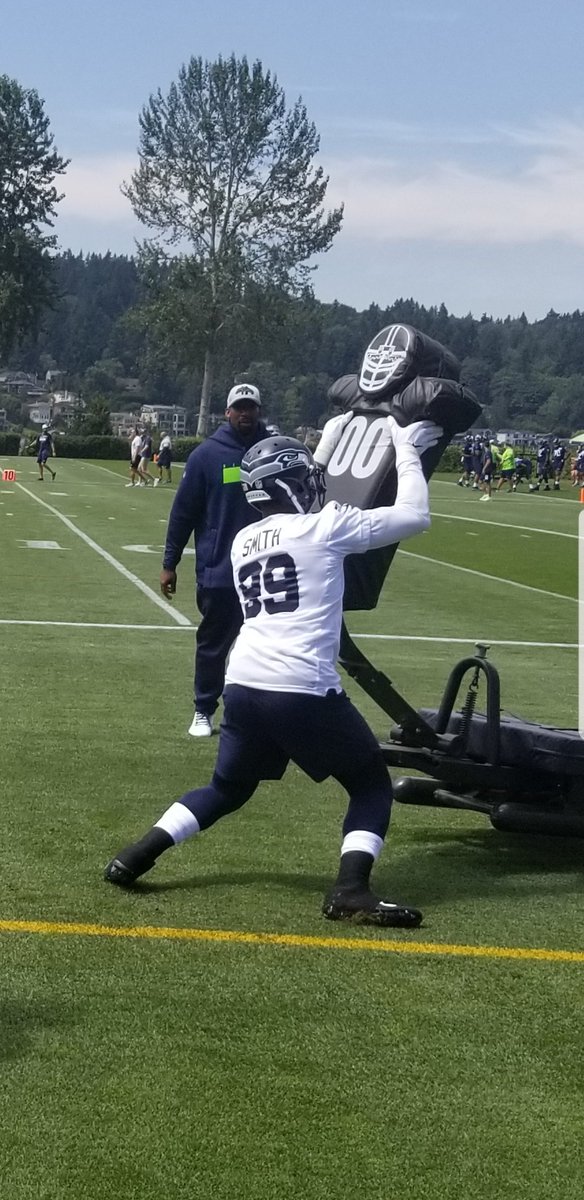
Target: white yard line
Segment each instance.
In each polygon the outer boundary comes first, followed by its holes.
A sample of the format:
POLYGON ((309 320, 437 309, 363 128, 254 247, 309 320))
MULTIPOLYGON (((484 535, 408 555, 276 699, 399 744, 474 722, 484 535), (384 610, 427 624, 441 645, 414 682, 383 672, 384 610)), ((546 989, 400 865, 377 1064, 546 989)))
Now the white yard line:
POLYGON ((500 584, 513 587, 549 597, 571 602, 578 604, 577 598, 539 588, 502 577, 495 576, 472 569, 435 559, 431 557, 398 549, 399 554, 441 567, 457 571, 500 584))
POLYGON ((44 501, 37 495, 18 482, 17 487, 39 504, 56 516, 63 524, 82 540, 125 578, 140 590, 144 595, 169 616, 179 625, 192 628, 192 624, 188 618, 177 609, 173 607, 127 568, 112 555, 104 549, 56 508, 44 501))
POLYGON ((578 649, 578 643, 568 643, 503 640, 484 637, 474 638, 442 637, 415 635, 359 634, 351 632, 351 637, 362 640, 370 639, 375 640, 404 641, 455 644, 474 646, 479 643, 489 646, 528 647, 563 649, 578 649))
POLYGON ((108 629, 134 631, 170 631, 175 632, 189 630, 194 633, 197 626, 189 625, 174 625, 170 626, 143 624, 129 624, 104 622, 100 623, 95 622, 19 619, 0 619, 0 625, 8 625, 73 628, 90 629, 108 629))
MULTIPOLYGON (((466 638, 402 634, 360 633, 350 632, 353 638, 359 640, 379 640, 401 642, 419 642, 466 645, 470 648, 481 642, 490 646, 525 647, 533 648, 578 649, 578 643, 492 639, 487 637, 470 637, 466 638)), ((0 625, 51 627, 134 631, 183 632, 188 628, 194 633, 196 626, 165 626, 159 625, 85 622, 0 618, 0 625)))
POLYGON ((448 520, 452 520, 468 522, 488 525, 503 529, 513 529, 523 531, 530 533, 538 533, 578 540, 578 534, 560 532, 541 528, 487 520, 483 519, 445 513, 432 510, 431 516, 448 520))

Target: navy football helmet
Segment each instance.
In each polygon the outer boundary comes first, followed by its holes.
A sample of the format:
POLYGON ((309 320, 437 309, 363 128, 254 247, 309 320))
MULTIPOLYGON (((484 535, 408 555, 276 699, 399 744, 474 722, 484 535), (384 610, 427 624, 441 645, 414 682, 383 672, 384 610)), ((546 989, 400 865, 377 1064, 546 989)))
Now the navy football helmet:
POLYGON ((308 447, 296 439, 281 435, 266 438, 252 446, 243 457, 241 465, 241 482, 247 501, 262 513, 267 505, 276 504, 280 511, 290 511, 307 514, 316 500, 322 508, 325 494, 324 483, 308 447))

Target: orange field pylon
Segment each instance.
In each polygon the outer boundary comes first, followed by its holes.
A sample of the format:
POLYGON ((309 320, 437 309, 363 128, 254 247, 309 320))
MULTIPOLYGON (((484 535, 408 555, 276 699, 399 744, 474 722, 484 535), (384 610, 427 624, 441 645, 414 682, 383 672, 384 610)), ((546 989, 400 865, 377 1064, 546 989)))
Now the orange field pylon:
POLYGON ((580 490, 580 503, 584 503, 584 487, 581 487, 580 490))

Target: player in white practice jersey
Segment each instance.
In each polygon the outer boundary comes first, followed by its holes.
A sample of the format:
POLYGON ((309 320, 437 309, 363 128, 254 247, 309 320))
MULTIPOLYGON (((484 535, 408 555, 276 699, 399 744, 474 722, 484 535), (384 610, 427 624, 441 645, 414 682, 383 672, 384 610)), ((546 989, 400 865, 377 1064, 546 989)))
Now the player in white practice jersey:
MULTIPOLYGON (((423 917, 416 908, 380 899, 370 890, 370 873, 387 833, 392 799, 391 783, 378 741, 344 691, 336 666, 341 630, 345 556, 401 541, 430 527, 428 490, 420 462, 420 453, 437 443, 443 431, 431 421, 418 422, 403 429, 387 417, 388 436, 395 446, 398 485, 395 506, 363 511, 333 502, 316 512, 308 511, 324 492, 311 451, 294 439, 278 436, 261 441, 247 451, 242 461, 241 479, 248 501, 262 513, 263 519, 237 533, 231 550, 234 578, 245 618, 228 663, 217 764, 210 784, 181 796, 140 841, 124 849, 105 867, 106 880, 126 887, 151 868, 162 851, 214 824, 221 817, 243 806, 264 779, 280 779, 291 759, 317 783, 332 775, 349 793, 338 876, 322 907, 325 917, 388 926, 417 927, 423 917)), ((325 465, 351 414, 329 421, 315 458, 325 465)))

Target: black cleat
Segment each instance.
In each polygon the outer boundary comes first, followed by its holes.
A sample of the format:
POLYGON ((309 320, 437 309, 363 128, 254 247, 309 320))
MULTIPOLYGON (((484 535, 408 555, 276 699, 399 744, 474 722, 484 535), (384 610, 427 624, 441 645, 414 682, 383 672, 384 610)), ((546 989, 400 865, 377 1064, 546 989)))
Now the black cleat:
POLYGON ((322 912, 326 919, 351 921, 356 924, 364 924, 396 928, 417 928, 422 922, 422 913, 414 908, 385 901, 380 899, 369 891, 354 892, 346 889, 340 889, 331 892, 324 902, 322 912))
POLYGON ((120 887, 129 888, 133 886, 137 879, 151 869, 155 865, 155 860, 144 860, 131 866, 126 864, 121 857, 115 857, 106 866, 104 870, 104 880, 116 885, 120 887))

